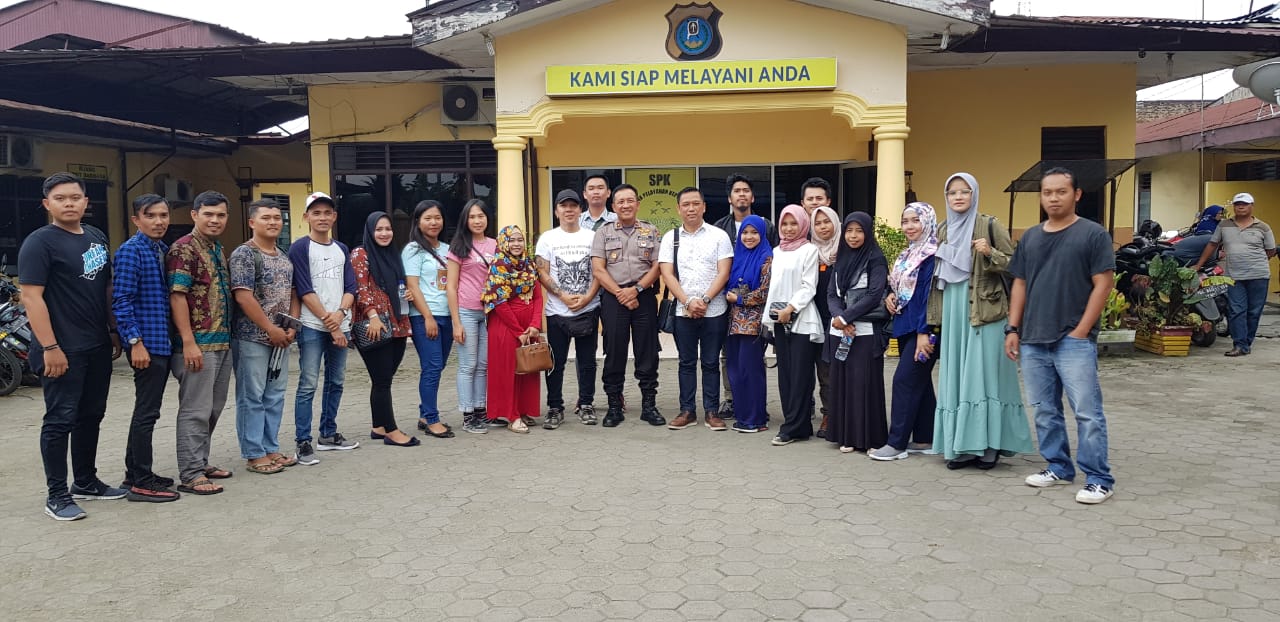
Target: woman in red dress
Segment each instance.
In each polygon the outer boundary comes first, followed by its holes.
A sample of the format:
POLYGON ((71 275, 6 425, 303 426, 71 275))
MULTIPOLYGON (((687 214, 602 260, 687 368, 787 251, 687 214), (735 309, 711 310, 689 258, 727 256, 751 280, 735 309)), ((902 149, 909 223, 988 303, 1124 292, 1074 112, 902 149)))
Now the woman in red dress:
POLYGON ((515 368, 516 349, 541 333, 543 318, 543 298, 534 263, 527 252, 525 238, 520 228, 514 225, 503 228, 497 238, 497 252, 490 266, 489 276, 482 299, 488 319, 488 417, 490 421, 506 421, 508 429, 517 433, 528 433, 532 418, 540 412, 541 374, 516 375, 515 368))

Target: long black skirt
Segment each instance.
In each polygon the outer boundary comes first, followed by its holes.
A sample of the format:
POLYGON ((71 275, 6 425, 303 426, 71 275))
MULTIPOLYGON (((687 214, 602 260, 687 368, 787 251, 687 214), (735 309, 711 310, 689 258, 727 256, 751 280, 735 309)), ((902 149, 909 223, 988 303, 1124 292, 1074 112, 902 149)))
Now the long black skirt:
MULTIPOLYGON (((888 432, 883 367, 883 349, 877 336, 869 335, 855 337, 846 361, 839 361, 832 355, 830 365, 830 380, 832 401, 826 439, 843 447, 847 446, 862 451, 881 447, 886 441, 888 432)), ((833 336, 828 336, 829 340, 839 340, 833 336)))

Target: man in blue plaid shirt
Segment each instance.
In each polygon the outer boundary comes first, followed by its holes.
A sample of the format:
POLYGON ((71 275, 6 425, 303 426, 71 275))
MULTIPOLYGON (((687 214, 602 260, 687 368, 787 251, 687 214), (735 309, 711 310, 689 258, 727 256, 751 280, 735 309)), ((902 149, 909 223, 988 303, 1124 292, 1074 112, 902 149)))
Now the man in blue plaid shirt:
POLYGON ((170 489, 175 483, 172 479, 159 476, 152 471, 153 453, 153 432, 160 413, 162 399, 168 377, 171 356, 169 291, 165 274, 164 259, 169 247, 162 240, 169 226, 169 207, 163 198, 154 194, 144 194, 133 200, 131 220, 139 231, 116 251, 112 307, 129 362, 134 369, 135 401, 125 458, 126 474, 123 486, 128 489, 128 501, 164 502, 177 500, 181 494, 170 489))

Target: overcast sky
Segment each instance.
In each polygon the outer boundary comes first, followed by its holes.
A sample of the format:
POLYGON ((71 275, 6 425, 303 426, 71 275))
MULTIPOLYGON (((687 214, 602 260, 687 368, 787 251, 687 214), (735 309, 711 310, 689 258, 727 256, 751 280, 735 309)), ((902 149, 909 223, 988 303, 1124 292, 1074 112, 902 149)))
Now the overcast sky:
MULTIPOLYGON (((363 0, 357 3, 321 3, 298 0, 221 0, 197 2, 189 0, 114 0, 118 4, 219 24, 269 42, 311 41, 410 33, 410 27, 405 15, 427 5, 426 0, 363 0)), ((993 0, 993 11, 999 14, 1143 16, 1189 19, 1219 19, 1241 16, 1274 0, 1106 0, 993 0)), ((1152 88, 1140 93, 1139 98, 1198 98, 1200 91, 1200 78, 1152 88)), ((1205 96, 1215 98, 1235 87, 1228 73, 1220 72, 1206 80, 1205 96)), ((13 4, 13 0, 0 0, 0 7, 13 4)))

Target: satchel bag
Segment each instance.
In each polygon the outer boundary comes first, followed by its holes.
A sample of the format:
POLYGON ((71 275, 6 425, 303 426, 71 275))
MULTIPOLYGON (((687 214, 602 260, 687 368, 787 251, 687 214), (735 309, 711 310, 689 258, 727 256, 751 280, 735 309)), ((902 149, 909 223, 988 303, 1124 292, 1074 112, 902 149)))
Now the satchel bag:
POLYGON ((352 323, 352 340, 358 350, 363 351, 375 350, 390 343, 392 338, 392 330, 389 316, 385 314, 378 314, 378 319, 382 322, 384 329, 376 339, 369 338, 368 331, 370 320, 366 319, 352 323))
MULTIPOLYGON (((674 334, 677 302, 668 287, 667 295, 661 302, 658 310, 657 321, 658 329, 662 332, 674 334)), ((678 254, 680 243, 680 226, 674 230, 673 270, 674 279, 679 280, 678 263, 678 254)))
MULTIPOLYGON (((860 317, 855 319, 855 321, 866 322, 886 322, 891 319, 887 310, 882 301, 876 301, 879 303, 869 311, 860 317)), ((845 291, 842 297, 846 309, 865 296, 869 288, 863 287, 861 288, 851 288, 845 291)), ((853 282, 856 284, 861 280, 862 276, 860 274, 853 282)))
POLYGON ((554 366, 550 346, 542 336, 531 338, 528 344, 516 347, 516 375, 522 375, 533 374, 552 370, 554 366))
POLYGON ((558 318, 561 327, 568 336, 572 338, 579 338, 590 337, 596 334, 600 323, 598 308, 591 311, 582 313, 576 316, 562 317, 558 318))

